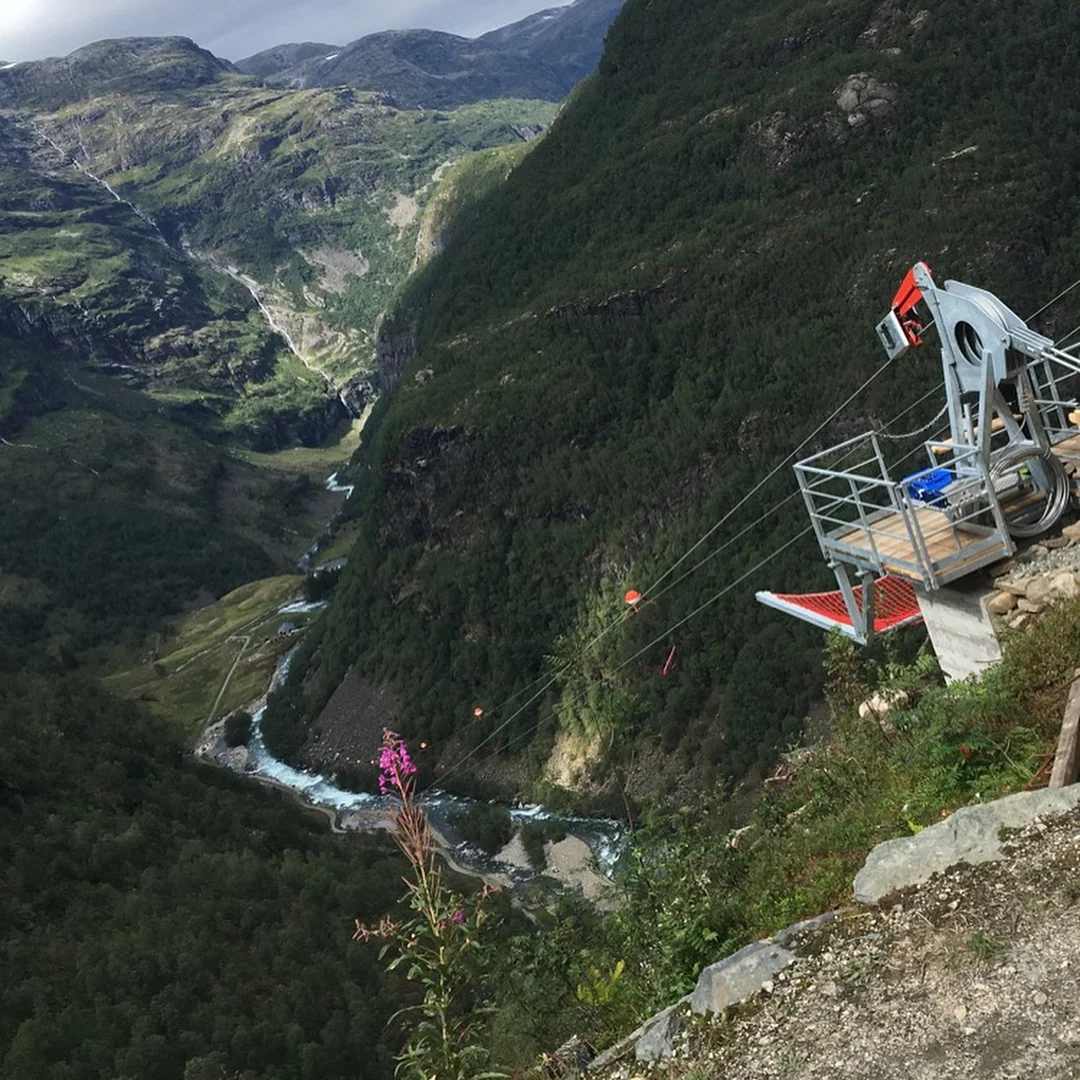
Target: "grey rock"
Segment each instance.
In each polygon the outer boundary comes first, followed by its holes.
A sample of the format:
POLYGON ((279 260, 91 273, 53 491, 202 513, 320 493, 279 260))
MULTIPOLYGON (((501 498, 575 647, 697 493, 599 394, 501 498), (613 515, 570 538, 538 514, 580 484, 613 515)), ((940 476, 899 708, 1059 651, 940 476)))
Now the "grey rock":
POLYGON ((1023 792, 985 804, 965 807, 916 835, 884 842, 871 851, 854 881, 854 897, 863 904, 875 904, 899 890, 924 883, 934 874, 961 863, 976 864, 999 859, 1001 855, 1001 830, 1023 828, 1039 817, 1063 814, 1080 805, 1080 784, 1063 788, 1023 792))
MULTIPOLYGON (((665 1036, 670 1043, 681 1027, 682 1019, 677 1017, 677 1026, 672 1026, 668 1020, 689 1001, 688 995, 648 1019, 632 1032, 595 1057, 587 1066, 587 1071, 596 1071, 606 1068, 628 1055, 631 1049, 637 1050, 638 1044, 644 1042, 647 1048, 655 1027, 661 1029, 652 1045, 659 1049, 665 1036)), ((638 1060, 658 1060, 658 1058, 651 1059, 642 1058, 638 1060)))
POLYGON ((694 1013, 717 1013, 758 993, 762 988, 763 984, 795 961, 795 953, 772 941, 761 941, 750 944, 727 958, 704 969, 690 998, 690 1007, 694 1013))
POLYGON ((674 1054, 674 1040, 683 1026, 684 1018, 677 1005, 666 1009, 652 1018, 644 1034, 639 1037, 635 1044, 635 1057, 638 1062, 653 1062, 670 1059, 674 1054))
POLYGON ((838 910, 833 910, 791 925, 775 934, 772 939, 774 944, 786 947, 791 946, 794 941, 802 935, 820 929, 834 921, 841 912, 838 910))

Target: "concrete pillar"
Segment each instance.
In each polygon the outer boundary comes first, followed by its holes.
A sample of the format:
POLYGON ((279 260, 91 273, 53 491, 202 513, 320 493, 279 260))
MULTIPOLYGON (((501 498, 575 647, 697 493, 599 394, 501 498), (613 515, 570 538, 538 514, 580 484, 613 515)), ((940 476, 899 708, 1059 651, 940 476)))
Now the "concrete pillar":
POLYGON ((916 585, 915 591, 938 662, 948 681, 980 674, 988 667, 1001 661, 1002 653, 986 604, 996 591, 981 574, 975 574, 936 590, 926 590, 916 585))

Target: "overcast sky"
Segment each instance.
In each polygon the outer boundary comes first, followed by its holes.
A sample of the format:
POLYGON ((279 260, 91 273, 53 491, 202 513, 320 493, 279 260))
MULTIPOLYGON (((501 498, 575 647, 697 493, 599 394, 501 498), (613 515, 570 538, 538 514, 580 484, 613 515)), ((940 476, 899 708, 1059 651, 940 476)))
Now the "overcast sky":
POLYGON ((109 37, 175 35, 188 36, 217 54, 233 61, 284 42, 315 41, 341 45, 373 31, 398 28, 429 28, 472 37, 546 7, 558 6, 562 0, 0 0, 0 61, 12 62, 65 54, 89 42, 109 37))

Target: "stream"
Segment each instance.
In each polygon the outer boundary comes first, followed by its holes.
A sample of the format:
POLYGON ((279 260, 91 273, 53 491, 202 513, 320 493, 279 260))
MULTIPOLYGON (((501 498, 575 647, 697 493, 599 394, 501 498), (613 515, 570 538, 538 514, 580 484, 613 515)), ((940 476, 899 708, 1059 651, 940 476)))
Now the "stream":
MULTIPOLYGON (((324 774, 296 768, 276 758, 267 748, 261 726, 266 707, 264 703, 253 713, 251 734, 247 746, 247 763, 243 770, 245 774, 264 778, 293 791, 306 802, 336 812, 339 824, 347 828, 365 828, 363 821, 349 817, 349 811, 383 811, 392 809, 396 802, 390 797, 344 790, 324 774)), ((602 874, 610 877, 625 848, 625 829, 618 821, 557 814, 534 805, 508 807, 511 819, 518 824, 534 821, 550 821, 562 827, 568 835, 578 837, 588 845, 602 874)), ((468 845, 453 828, 453 817, 479 803, 475 800, 431 789, 420 799, 433 826, 452 846, 457 860, 470 869, 485 873, 496 872, 506 874, 517 884, 527 884, 532 877, 530 872, 499 861, 468 845)), ((287 677, 295 649, 282 656, 267 692, 272 693, 287 677)), ((296 612, 301 606, 295 603, 281 607, 281 613, 296 612)), ((305 603, 302 610, 311 611, 327 606, 305 603)))
MULTIPOLYGON (((357 811, 385 811, 393 808, 394 800, 388 797, 345 790, 324 774, 296 768, 276 758, 267 748, 261 726, 266 707, 264 702, 253 714, 246 764, 241 768, 224 756, 216 755, 219 763, 248 775, 260 777, 293 791, 305 802, 335 812, 339 826, 347 828, 371 828, 371 818, 351 813, 357 811)), ((626 847, 626 830, 619 821, 554 813, 538 805, 508 807, 511 818, 517 825, 532 821, 552 822, 587 844, 601 873, 610 877, 626 847)), ((502 862, 468 845, 455 830, 452 818, 479 803, 475 800, 432 789, 424 794, 421 801, 433 826, 453 848, 455 857, 463 866, 481 873, 504 873, 518 885, 527 884, 533 877, 530 871, 502 862)), ((278 608, 281 615, 322 611, 329 605, 327 601, 293 601, 278 608)), ((267 697, 286 680, 296 648, 281 657, 267 691, 267 697)), ((347 498, 353 493, 350 485, 339 484, 335 472, 325 483, 328 490, 343 492, 347 498)), ((301 561, 302 570, 309 566, 316 550, 310 548, 301 561)))

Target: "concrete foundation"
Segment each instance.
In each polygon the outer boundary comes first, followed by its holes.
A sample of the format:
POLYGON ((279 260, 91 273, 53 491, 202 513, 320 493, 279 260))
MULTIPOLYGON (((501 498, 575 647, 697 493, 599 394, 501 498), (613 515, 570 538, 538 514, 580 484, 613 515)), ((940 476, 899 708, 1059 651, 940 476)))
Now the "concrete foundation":
POLYGON ((987 607, 987 600, 997 592, 982 574, 977 574, 936 590, 929 591, 916 586, 915 591, 941 670, 949 681, 980 674, 988 667, 1001 661, 1002 654, 987 607))

